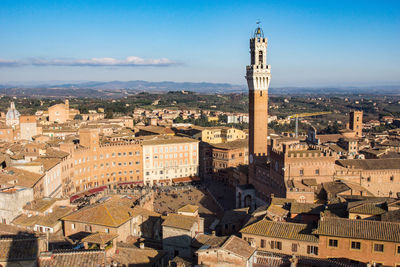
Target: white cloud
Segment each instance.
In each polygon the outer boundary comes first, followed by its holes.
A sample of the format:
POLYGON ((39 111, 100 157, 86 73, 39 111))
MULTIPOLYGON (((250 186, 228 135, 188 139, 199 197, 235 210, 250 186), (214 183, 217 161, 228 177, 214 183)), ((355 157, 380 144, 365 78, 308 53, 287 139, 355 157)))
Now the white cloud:
POLYGON ((125 59, 103 58, 79 59, 52 59, 32 58, 25 60, 12 60, 0 59, 0 67, 4 67, 33 66, 91 66, 95 67, 108 66, 129 67, 142 66, 166 66, 179 65, 180 63, 170 60, 166 58, 154 59, 145 59, 138 57, 134 56, 130 56, 125 59))

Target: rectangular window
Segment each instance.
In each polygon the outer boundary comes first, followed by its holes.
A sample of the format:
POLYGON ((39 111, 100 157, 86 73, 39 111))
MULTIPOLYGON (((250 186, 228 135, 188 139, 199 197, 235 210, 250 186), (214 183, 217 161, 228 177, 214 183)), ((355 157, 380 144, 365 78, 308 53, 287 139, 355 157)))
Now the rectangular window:
POLYGON ((261 248, 265 248, 265 240, 261 239, 261 248))
POLYGON ((361 243, 356 241, 352 241, 351 244, 351 249, 356 250, 360 250, 361 248, 361 243))
POLYGON ((75 224, 71 224, 71 228, 74 229, 75 229, 75 224))
POLYGON ((397 245, 397 254, 400 254, 400 245, 397 245))
POLYGON ((275 249, 280 250, 282 249, 282 243, 279 241, 271 241, 271 249, 275 249))
POLYGON ((374 252, 384 252, 384 244, 380 244, 376 243, 375 245, 374 243, 374 252))
POLYGON ((329 245, 327 246, 332 247, 338 247, 338 240, 334 239, 329 239, 329 245))
POLYGON ((297 252, 298 250, 298 245, 293 243, 292 246, 292 252, 297 252))
POLYGON ((300 176, 303 176, 304 174, 304 170, 302 168, 300 171, 300 176))
POLYGON ((318 247, 316 246, 312 246, 308 245, 307 248, 307 254, 314 255, 318 255, 318 247))

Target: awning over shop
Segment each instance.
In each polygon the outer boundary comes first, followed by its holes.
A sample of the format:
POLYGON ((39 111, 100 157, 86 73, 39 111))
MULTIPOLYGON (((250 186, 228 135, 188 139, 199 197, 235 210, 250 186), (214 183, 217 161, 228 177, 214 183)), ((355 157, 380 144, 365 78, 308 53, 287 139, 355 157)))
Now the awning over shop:
POLYGON ((172 179, 172 182, 175 183, 185 183, 197 181, 200 181, 200 177, 196 176, 192 176, 194 177, 186 177, 176 178, 172 179))

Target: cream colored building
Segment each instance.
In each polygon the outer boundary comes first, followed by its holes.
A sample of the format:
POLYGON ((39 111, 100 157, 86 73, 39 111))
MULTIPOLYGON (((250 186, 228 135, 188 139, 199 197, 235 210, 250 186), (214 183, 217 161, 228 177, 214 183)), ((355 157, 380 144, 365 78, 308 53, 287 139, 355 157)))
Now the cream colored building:
POLYGON ((245 139, 247 134, 243 131, 235 128, 223 127, 209 127, 203 129, 201 135, 201 140, 204 142, 212 144, 223 143, 233 141, 240 139, 245 139))
POLYGON ((75 116, 76 115, 80 113, 79 110, 74 109, 70 109, 69 104, 69 100, 65 100, 65 103, 57 104, 50 107, 48 108, 49 122, 65 123, 66 121, 73 120, 75 116))
POLYGON ((171 184, 175 178, 193 177, 198 176, 199 156, 198 158, 199 145, 199 141, 194 139, 171 136, 150 136, 146 137, 143 137, 142 145, 143 149, 143 161, 144 183, 149 185, 158 184, 171 184))

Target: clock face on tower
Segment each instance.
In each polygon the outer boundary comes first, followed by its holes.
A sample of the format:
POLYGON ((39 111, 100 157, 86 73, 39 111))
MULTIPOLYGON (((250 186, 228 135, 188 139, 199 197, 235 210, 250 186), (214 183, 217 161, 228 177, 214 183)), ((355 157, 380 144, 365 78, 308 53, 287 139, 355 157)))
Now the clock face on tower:
POLYGON ((249 161, 250 159, 250 164, 254 163, 253 162, 253 155, 251 153, 250 157, 249 161))

